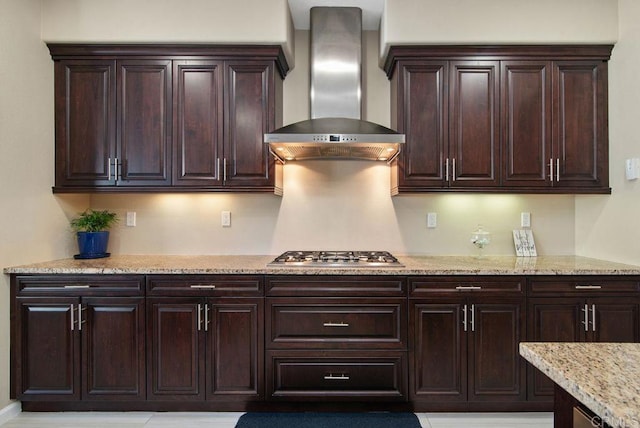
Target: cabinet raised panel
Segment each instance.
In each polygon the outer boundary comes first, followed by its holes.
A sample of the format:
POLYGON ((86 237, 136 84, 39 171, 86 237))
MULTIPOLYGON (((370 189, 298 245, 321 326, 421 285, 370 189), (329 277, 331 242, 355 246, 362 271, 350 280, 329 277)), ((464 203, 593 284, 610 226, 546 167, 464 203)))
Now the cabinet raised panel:
POLYGON ((450 100, 450 125, 449 162, 451 186, 497 186, 499 182, 497 166, 499 150, 498 114, 499 102, 498 95, 499 63, 486 61, 451 61, 450 100))
POLYGON ((412 377, 412 391, 416 398, 420 397, 442 401, 461 401, 466 399, 467 373, 466 367, 467 361, 466 342, 461 339, 461 304, 426 304, 418 303, 412 306, 413 315, 412 319, 414 331, 414 349, 412 377))
POLYGON ((17 398, 33 400, 80 400, 80 364, 78 352, 80 345, 79 337, 71 328, 76 298, 17 298, 18 309, 18 356, 19 372, 17 398))
POLYGON ((223 134, 222 81, 222 61, 174 61, 174 113, 175 117, 174 142, 174 185, 182 186, 197 185, 222 185, 220 166, 223 134))
POLYGON ((56 160, 56 186, 83 186, 108 185, 110 181, 109 160, 115 158, 115 111, 116 95, 115 91, 116 69, 115 60, 70 60, 55 63, 56 107, 55 124, 56 146, 55 154, 56 160))
POLYGON ((549 173, 549 162, 552 157, 551 150, 551 76, 551 65, 549 61, 502 61, 501 66, 502 126, 504 159, 503 166, 503 182, 509 186, 550 186, 549 173))
POLYGON ((555 185, 565 187, 608 186, 608 156, 607 145, 602 143, 607 139, 608 132, 607 119, 607 71, 606 62, 598 61, 556 61, 554 65, 553 74, 554 88, 554 134, 556 177, 555 185))
POLYGON ((117 185, 123 186, 134 185, 162 185, 171 183, 169 150, 171 138, 171 60, 158 61, 144 60, 140 61, 124 60, 117 62, 118 66, 117 82, 119 99, 118 122, 118 161, 115 172, 117 185))
POLYGON ((274 173, 274 162, 273 157, 269 155, 268 147, 264 142, 264 134, 269 132, 275 120, 273 109, 269 108, 275 88, 272 84, 274 68, 270 62, 243 61, 245 62, 229 62, 225 64, 225 80, 226 92, 225 109, 226 113, 225 120, 224 174, 225 186, 268 186, 270 178, 274 173))

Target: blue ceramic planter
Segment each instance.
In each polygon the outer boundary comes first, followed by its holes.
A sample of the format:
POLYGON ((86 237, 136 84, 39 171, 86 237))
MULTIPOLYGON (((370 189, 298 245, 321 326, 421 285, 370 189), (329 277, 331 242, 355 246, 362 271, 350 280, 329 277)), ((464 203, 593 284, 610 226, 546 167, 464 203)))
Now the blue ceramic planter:
POLYGON ((99 258, 108 256, 107 249, 109 237, 109 231, 101 231, 99 232, 77 232, 77 237, 79 252, 79 256, 82 258, 99 258))

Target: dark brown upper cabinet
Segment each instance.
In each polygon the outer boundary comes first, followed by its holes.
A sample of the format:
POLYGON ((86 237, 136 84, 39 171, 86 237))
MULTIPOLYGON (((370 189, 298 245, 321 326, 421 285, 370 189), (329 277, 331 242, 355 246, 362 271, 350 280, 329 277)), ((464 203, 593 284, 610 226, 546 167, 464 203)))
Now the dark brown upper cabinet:
POLYGON ((392 194, 413 192, 470 191, 528 193, 610 193, 608 178, 607 63, 613 47, 609 45, 557 46, 396 46, 391 48, 384 68, 391 81, 392 127, 406 134, 407 138, 403 152, 392 164, 392 194))
POLYGON ((289 69, 280 46, 202 46, 180 45, 155 46, 141 45, 76 45, 50 44, 49 48, 55 64, 56 178, 54 192, 168 192, 217 191, 281 193, 281 166, 276 164, 263 141, 263 134, 282 125, 282 81, 289 69))

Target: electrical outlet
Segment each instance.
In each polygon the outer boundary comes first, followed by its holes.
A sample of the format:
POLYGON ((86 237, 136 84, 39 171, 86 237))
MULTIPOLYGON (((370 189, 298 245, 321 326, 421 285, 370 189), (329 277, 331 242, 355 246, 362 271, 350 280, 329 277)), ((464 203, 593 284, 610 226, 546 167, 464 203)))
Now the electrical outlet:
POLYGON ((531 227, 531 214, 528 212, 521 212, 521 227, 525 227, 527 228, 531 227))
POLYGON ((224 227, 230 227, 231 225, 231 215, 230 211, 222 211, 221 214, 221 225, 224 227))
POLYGON ((436 228, 437 226, 437 215, 435 212, 431 212, 427 214, 427 228, 436 228))
POLYGON ((136 225, 136 212, 126 212, 126 226, 131 227, 135 227, 136 225))

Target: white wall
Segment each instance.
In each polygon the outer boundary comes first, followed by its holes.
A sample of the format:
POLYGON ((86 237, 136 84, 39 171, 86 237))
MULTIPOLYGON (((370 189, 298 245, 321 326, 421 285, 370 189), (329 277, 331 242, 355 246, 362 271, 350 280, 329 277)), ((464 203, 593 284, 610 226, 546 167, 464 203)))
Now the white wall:
POLYGON ((381 24, 381 56, 385 55, 389 46, 396 44, 435 44, 476 43, 483 44, 502 43, 525 44, 548 43, 614 43, 617 39, 617 0, 416 0, 385 0, 385 10, 381 24))
POLYGON ((293 67, 292 25, 287 0, 139 0, 43 0, 42 39, 48 42, 67 42, 72 41, 95 42, 175 42, 240 44, 245 43, 282 44, 286 55, 293 67))
POLYGON ((640 264, 640 180, 632 181, 625 180, 624 167, 624 160, 631 157, 640 157, 640 138, 637 127, 640 111, 638 104, 640 97, 640 83, 637 72, 640 66, 640 3, 636 0, 619 0, 619 41, 615 46, 609 66, 609 114, 610 136, 610 177, 613 194, 607 197, 589 196, 576 197, 576 252, 581 255, 640 264))
MULTIPOLYGON (((0 183, 0 199, 3 203, 0 212, 0 261, 1 267, 66 257, 72 254, 74 244, 68 225, 68 214, 89 205, 88 197, 69 197, 61 201, 52 195, 51 190, 53 183, 53 131, 53 66, 46 47, 40 39, 40 0, 0 0, 0 102, 0 183)), ((9 276, 2 275, 0 282, 0 410, 9 402, 9 276)))

